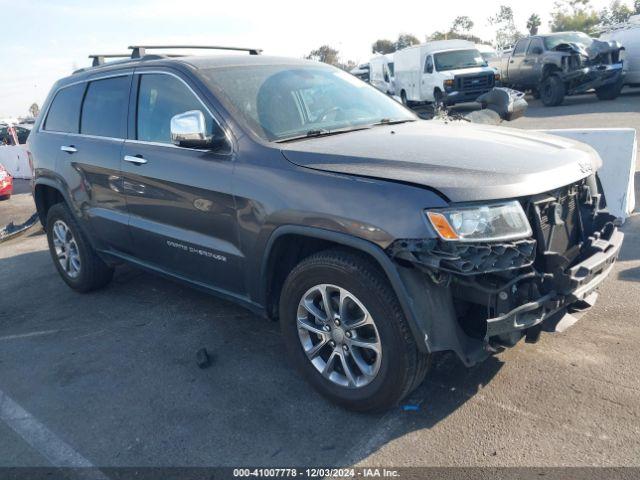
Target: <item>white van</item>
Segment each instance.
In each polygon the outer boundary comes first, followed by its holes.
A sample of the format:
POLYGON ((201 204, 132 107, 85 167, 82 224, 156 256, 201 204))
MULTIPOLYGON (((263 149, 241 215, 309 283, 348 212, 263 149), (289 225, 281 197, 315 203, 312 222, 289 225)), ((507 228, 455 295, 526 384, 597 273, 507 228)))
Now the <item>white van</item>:
POLYGON ((609 29, 601 34, 600 40, 615 40, 621 43, 625 48, 623 65, 626 72, 624 83, 627 85, 640 86, 640 15, 634 15, 627 22, 609 27, 609 29))
POLYGON ((414 102, 433 102, 452 105, 456 103, 474 101, 479 96, 493 88, 500 76, 488 65, 472 42, 461 40, 443 40, 412 46, 394 53, 395 75, 395 88, 403 103, 414 102))
POLYGON ((395 95, 394 66, 394 59, 393 54, 387 54, 385 55, 378 55, 370 59, 369 63, 370 67, 370 83, 375 87, 385 93, 391 95, 395 95))

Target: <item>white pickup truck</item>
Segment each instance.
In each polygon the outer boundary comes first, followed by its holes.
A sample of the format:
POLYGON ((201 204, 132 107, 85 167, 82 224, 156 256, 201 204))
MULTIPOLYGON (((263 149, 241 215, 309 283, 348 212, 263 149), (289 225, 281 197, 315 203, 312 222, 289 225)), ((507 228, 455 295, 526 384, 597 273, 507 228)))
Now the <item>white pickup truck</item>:
POLYGON ((474 43, 462 40, 443 40, 412 46, 394 53, 395 75, 395 90, 405 104, 416 102, 431 102, 449 105, 457 103, 475 101, 477 97, 491 90, 499 80, 499 76, 493 68, 489 67, 474 43))

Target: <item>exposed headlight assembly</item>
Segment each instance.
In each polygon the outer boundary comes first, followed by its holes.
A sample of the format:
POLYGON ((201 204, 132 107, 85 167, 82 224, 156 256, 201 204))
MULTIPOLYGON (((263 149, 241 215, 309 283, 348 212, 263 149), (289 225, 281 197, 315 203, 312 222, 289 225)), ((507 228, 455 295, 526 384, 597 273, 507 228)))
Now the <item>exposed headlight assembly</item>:
POLYGON ((479 242, 484 241, 499 241, 519 239, 531 236, 532 231, 525 213, 520 203, 516 201, 469 207, 458 207, 428 211, 426 213, 428 219, 438 234, 443 240, 452 241, 479 242))

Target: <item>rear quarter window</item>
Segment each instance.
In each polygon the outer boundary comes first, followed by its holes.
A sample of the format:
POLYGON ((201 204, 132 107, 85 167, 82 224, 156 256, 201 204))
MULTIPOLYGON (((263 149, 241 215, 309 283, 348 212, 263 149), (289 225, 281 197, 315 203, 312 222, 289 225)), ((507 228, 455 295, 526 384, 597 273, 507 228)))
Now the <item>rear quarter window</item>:
POLYGON ((131 76, 121 76, 107 79, 93 81, 89 83, 83 104, 80 126, 80 133, 85 134, 105 137, 122 138, 126 137, 126 130, 129 90, 131 76))
POLYGON ((80 108, 86 84, 82 83, 74 85, 60 89, 56 94, 49 109, 43 128, 47 131, 67 133, 79 133, 79 128, 80 108))

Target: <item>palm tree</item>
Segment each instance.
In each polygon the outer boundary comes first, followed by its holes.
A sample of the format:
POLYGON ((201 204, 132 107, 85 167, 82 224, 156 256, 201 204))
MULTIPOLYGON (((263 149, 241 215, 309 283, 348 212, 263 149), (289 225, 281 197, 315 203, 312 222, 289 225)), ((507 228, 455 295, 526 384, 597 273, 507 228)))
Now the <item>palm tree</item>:
POLYGON ((541 24, 541 20, 539 16, 539 15, 535 14, 531 14, 531 15, 527 21, 526 27, 531 35, 535 35, 538 33, 538 29, 541 24))

